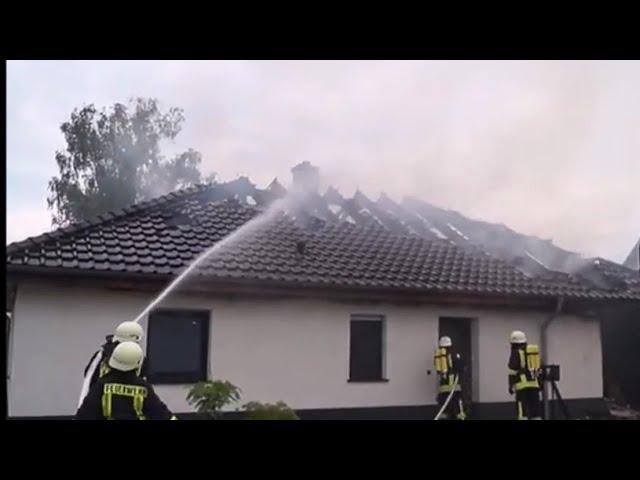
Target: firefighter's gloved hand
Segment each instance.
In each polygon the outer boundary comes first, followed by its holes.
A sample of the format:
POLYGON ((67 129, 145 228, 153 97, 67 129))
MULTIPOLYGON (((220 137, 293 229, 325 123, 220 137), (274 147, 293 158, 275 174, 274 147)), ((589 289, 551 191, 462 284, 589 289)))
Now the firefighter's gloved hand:
POLYGON ((513 387, 510 385, 509 384, 508 391, 510 395, 513 395, 514 391, 513 393, 513 387))

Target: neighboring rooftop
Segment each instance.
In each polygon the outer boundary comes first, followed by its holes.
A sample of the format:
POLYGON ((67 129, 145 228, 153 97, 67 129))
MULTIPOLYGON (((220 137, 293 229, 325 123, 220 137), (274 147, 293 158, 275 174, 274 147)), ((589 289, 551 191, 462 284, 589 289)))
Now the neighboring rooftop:
MULTIPOLYGON (((577 254, 560 249, 549 241, 522 235, 504 226, 469 219, 456 212, 441 209, 416 199, 406 199, 398 204, 384 194, 375 202, 359 191, 349 200, 333 188, 318 194, 317 170, 306 163, 293 172, 299 180, 312 187, 301 207, 282 215, 263 228, 210 258, 201 273, 214 278, 321 287, 325 286, 484 294, 529 297, 550 297, 640 299, 640 274, 604 259, 584 259, 577 254)), ((7 271, 106 271, 123 274, 145 273, 163 276, 175 275, 192 262, 195 257, 258 214, 276 199, 286 195, 286 190, 276 179, 265 189, 260 189, 243 177, 229 183, 196 186, 101 216, 90 222, 83 222, 7 246, 7 271)))

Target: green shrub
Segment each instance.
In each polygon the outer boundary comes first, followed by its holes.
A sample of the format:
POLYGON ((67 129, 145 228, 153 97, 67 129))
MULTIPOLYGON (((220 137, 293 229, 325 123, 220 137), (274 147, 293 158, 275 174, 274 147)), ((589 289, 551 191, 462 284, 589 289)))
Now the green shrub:
POLYGON ((216 381, 199 382, 191 387, 187 396, 187 400, 190 405, 194 406, 199 413, 204 414, 213 419, 219 419, 221 414, 222 408, 226 405, 239 401, 240 397, 240 389, 228 381, 216 381))
POLYGON ((299 418, 294 411, 283 402, 281 401, 274 404, 256 402, 250 402, 244 405, 246 418, 244 419, 253 420, 299 420, 299 418))

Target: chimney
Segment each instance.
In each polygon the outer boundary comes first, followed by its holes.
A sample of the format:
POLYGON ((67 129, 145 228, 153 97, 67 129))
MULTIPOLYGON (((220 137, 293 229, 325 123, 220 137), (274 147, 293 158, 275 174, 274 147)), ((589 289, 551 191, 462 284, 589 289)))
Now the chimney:
POLYGON ((307 194, 314 194, 318 193, 319 187, 319 171, 318 167, 312 166, 307 160, 295 166, 291 170, 293 177, 293 189, 299 192, 307 194))

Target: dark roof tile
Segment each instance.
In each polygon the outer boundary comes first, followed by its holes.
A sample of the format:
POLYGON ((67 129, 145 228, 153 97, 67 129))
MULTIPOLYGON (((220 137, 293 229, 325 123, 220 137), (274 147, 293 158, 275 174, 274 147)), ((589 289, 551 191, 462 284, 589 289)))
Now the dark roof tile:
POLYGON ((176 259, 172 259, 168 260, 169 265, 172 267, 178 267, 182 265, 182 260, 178 258, 174 258, 176 259))

